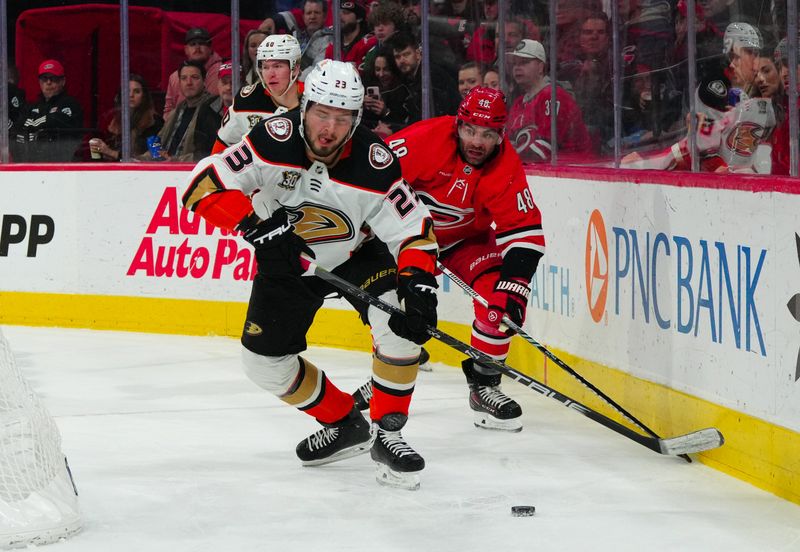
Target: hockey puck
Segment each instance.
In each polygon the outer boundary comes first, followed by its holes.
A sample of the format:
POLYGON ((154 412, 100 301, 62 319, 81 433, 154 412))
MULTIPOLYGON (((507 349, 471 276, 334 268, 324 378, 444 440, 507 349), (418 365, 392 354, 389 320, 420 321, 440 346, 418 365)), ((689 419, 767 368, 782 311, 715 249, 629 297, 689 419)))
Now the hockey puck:
POLYGON ((512 506, 511 509, 512 516, 519 517, 529 517, 534 515, 535 511, 535 506, 523 505, 518 505, 516 506, 512 506))

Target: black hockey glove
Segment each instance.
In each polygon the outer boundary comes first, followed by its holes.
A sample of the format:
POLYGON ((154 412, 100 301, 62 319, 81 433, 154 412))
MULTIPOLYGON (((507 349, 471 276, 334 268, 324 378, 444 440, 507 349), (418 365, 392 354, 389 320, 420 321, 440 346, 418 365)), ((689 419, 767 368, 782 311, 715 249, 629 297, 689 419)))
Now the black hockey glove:
POLYGON ((429 326, 436 327, 437 321, 437 308, 438 302, 436 291, 438 284, 433 274, 410 266, 399 273, 397 294, 406 314, 393 313, 390 318, 389 325, 392 331, 399 336, 421 345, 428 341, 431 337, 425 329, 429 326))
POLYGON ((313 258, 316 256, 301 237, 294 233, 294 227, 289 221, 286 209, 281 207, 269 219, 253 224, 248 224, 247 219, 240 224, 238 229, 243 231, 245 240, 254 246, 259 273, 263 276, 272 276, 301 275, 304 271, 299 254, 304 253, 313 258))

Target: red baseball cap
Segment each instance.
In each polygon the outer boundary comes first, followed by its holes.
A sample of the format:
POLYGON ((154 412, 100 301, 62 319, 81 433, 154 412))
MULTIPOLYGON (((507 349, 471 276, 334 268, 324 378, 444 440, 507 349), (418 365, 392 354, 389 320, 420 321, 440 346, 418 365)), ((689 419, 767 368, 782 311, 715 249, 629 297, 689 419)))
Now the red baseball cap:
POLYGON ((218 75, 219 79, 232 76, 232 61, 223 61, 220 65, 218 75))
POLYGON ((49 59, 51 60, 46 60, 41 63, 38 70, 38 76, 42 76, 47 74, 52 75, 58 77, 63 77, 65 74, 64 69, 61 63, 57 60, 49 59))

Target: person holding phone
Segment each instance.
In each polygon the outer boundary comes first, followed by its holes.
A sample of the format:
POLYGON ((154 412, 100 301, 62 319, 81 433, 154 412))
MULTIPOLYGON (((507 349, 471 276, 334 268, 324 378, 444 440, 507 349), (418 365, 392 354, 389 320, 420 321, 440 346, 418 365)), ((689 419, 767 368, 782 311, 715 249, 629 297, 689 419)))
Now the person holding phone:
POLYGON ((364 122, 378 134, 385 137, 403 127, 408 117, 404 104, 409 94, 408 89, 402 84, 400 74, 394 62, 392 51, 386 47, 379 47, 372 58, 371 62, 365 69, 364 81, 367 85, 364 103, 364 122))

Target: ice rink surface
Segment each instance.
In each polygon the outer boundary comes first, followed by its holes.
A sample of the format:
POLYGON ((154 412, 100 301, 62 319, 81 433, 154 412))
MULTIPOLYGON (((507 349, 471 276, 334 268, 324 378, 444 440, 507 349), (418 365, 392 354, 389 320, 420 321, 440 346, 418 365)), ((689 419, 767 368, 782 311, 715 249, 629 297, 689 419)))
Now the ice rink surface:
MULTIPOLYGON (((404 436, 427 459, 420 491, 385 488, 377 484, 368 454, 318 468, 303 468, 294 454, 295 444, 319 427, 314 420, 289 407, 250 382, 239 368, 239 343, 233 339, 5 326, 3 330, 20 366, 57 420, 79 492, 86 528, 74 538, 42 549, 56 552, 301 551, 590 551, 800 551, 800 507, 699 464, 663 457, 509 380, 503 388, 523 405, 524 430, 516 435, 473 428, 463 375, 457 369, 434 363, 434 372, 420 374, 404 436), (535 505, 535 517, 511 517, 511 505, 535 505)), ((338 386, 351 392, 369 376, 370 355, 315 347, 306 353, 338 386)))

